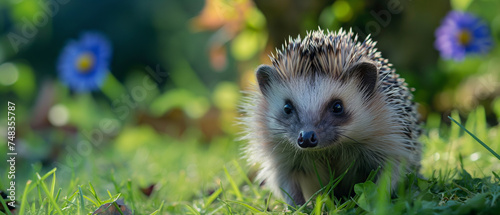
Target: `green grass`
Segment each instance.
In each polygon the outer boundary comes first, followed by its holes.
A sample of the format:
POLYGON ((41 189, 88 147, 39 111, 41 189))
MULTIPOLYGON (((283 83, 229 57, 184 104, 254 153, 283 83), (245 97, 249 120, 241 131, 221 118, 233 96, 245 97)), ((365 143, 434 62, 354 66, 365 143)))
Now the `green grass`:
MULTIPOLYGON (((392 199, 387 187, 391 177, 385 177, 377 184, 370 181, 356 185, 355 190, 356 196, 344 201, 331 198, 329 194, 337 181, 333 180, 311 199, 310 204, 299 207, 286 206, 282 200, 276 198, 267 190, 252 182, 254 171, 246 165, 241 153, 241 143, 234 141, 234 137, 230 136, 213 139, 210 143, 203 144, 195 138, 196 131, 190 131, 180 140, 172 139, 158 134, 148 127, 126 127, 122 134, 110 144, 94 149, 90 155, 83 158, 85 162, 74 168, 68 168, 64 160, 59 161, 66 165, 52 169, 45 169, 36 164, 28 171, 31 176, 28 180, 18 180, 21 206, 17 209, 17 214, 89 214, 104 205, 101 209, 116 210, 122 205, 118 200, 123 199, 126 206, 136 214, 243 214, 268 213, 323 214, 327 212, 331 214, 492 214, 500 212, 500 161, 477 141, 489 146, 492 151, 500 152, 500 126, 490 127, 486 125, 484 109, 479 108, 470 114, 463 128, 455 124, 445 125, 434 116, 430 116, 426 133, 422 138, 425 148, 422 161, 424 179, 414 174, 405 175, 403 184, 398 188, 396 197, 392 199), (151 195, 147 196, 139 190, 152 184, 156 185, 151 195)), ((458 113, 451 113, 453 119, 458 120, 458 113)))

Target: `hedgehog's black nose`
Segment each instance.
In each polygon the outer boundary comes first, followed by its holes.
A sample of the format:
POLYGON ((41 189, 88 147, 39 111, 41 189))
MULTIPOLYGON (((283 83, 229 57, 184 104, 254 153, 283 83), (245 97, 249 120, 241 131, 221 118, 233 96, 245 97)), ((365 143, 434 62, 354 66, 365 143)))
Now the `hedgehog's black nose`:
POLYGON ((301 148, 316 147, 318 143, 318 141, 316 133, 313 131, 301 131, 297 140, 298 144, 301 148))

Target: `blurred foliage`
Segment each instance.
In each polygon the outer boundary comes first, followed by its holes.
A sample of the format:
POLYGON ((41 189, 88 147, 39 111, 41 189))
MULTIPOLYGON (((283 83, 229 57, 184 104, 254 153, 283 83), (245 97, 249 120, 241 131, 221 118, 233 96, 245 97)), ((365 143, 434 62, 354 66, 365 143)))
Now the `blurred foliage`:
MULTIPOLYGON (((500 49, 497 44, 500 40, 500 2, 479 0, 423 1, 368 1, 356 0, 316 1, 286 0, 271 1, 259 0, 110 1, 88 0, 2 0, 0 7, 0 103, 16 102, 17 149, 19 154, 18 170, 38 168, 34 163, 41 163, 43 167, 74 165, 89 173, 112 169, 129 170, 116 172, 117 177, 141 176, 137 183, 145 186, 153 182, 169 188, 160 192, 183 193, 182 188, 194 192, 200 187, 177 186, 171 182, 182 184, 184 180, 199 180, 189 184, 207 185, 195 174, 209 174, 200 178, 211 178, 215 173, 206 170, 239 156, 239 143, 233 142, 238 131, 235 121, 238 115, 237 106, 242 90, 246 90, 255 83, 253 71, 260 64, 270 62, 268 55, 283 44, 290 36, 294 38, 318 27, 335 31, 341 28, 351 28, 363 39, 369 34, 377 42, 378 49, 415 91, 415 99, 420 105, 420 110, 429 132, 423 139, 427 146, 423 162, 428 175, 434 162, 455 163, 459 152, 464 152, 466 168, 473 173, 472 166, 477 165, 490 170, 499 170, 499 166, 492 161, 479 159, 486 153, 471 143, 467 136, 459 136, 455 127, 448 128, 450 113, 486 142, 499 143, 498 120, 500 116, 500 49), (86 94, 72 92, 61 84, 57 76, 56 63, 61 50, 68 42, 88 30, 98 31, 107 36, 112 45, 111 73, 100 91, 86 94), (474 56, 458 62, 440 59, 434 47, 434 32, 447 12, 454 9, 475 13, 489 24, 496 44, 487 56, 474 56), (110 153, 124 154, 120 159, 112 161, 106 160, 110 153), (147 176, 152 170, 169 171, 167 179, 163 174, 147 176), (85 156, 85 147, 90 147, 92 156, 85 156), (178 151, 176 145, 187 145, 178 151), (83 162, 90 158, 95 159, 92 163, 83 162), (146 146, 157 150, 145 150, 146 146)), ((19 171, 19 178, 29 178, 32 171, 19 171)), ((1 116, 0 130, 6 131, 6 118, 1 116)), ((6 148, 0 146, 0 158, 5 157, 6 148)), ((7 105, 1 105, 0 112, 5 114, 7 105)), ((496 144, 494 149, 500 151, 500 145, 496 144)), ((5 183, 3 175, 0 184, 5 183)), ((180 196, 178 200, 187 200, 180 196)))

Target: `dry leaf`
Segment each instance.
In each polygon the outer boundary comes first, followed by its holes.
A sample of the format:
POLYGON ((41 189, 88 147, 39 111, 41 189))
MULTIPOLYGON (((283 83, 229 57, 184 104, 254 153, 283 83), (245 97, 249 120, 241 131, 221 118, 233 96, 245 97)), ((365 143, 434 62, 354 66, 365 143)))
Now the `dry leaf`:
POLYGON ((95 211, 94 211, 93 215, 122 215, 120 214, 127 215, 132 215, 132 211, 125 205, 123 200, 121 199, 119 200, 118 200, 113 203, 107 203, 102 205, 95 211), (115 202, 116 204, 116 205, 114 204, 115 202), (118 208, 116 206, 117 204, 118 208), (121 210, 121 214, 120 212, 121 210))
POLYGON ((140 188, 141 192, 147 196, 148 197, 152 194, 153 190, 154 190, 155 184, 151 184, 150 186, 144 188, 140 188))

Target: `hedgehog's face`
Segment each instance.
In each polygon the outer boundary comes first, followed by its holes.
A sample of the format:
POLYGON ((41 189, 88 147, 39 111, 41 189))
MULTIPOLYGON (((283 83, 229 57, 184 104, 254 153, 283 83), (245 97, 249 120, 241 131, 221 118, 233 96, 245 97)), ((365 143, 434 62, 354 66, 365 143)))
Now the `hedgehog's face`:
POLYGON ((267 101, 268 109, 266 114, 268 131, 275 142, 290 144, 302 150, 317 150, 332 147, 345 142, 357 142, 356 137, 360 137, 360 133, 370 124, 370 112, 367 107, 367 101, 374 99, 375 90, 377 81, 377 69, 372 63, 359 63, 345 71, 345 76, 336 79, 321 73, 313 73, 309 75, 302 75, 295 77, 288 77, 285 81, 274 68, 269 66, 260 66, 256 72, 259 88, 267 101))

